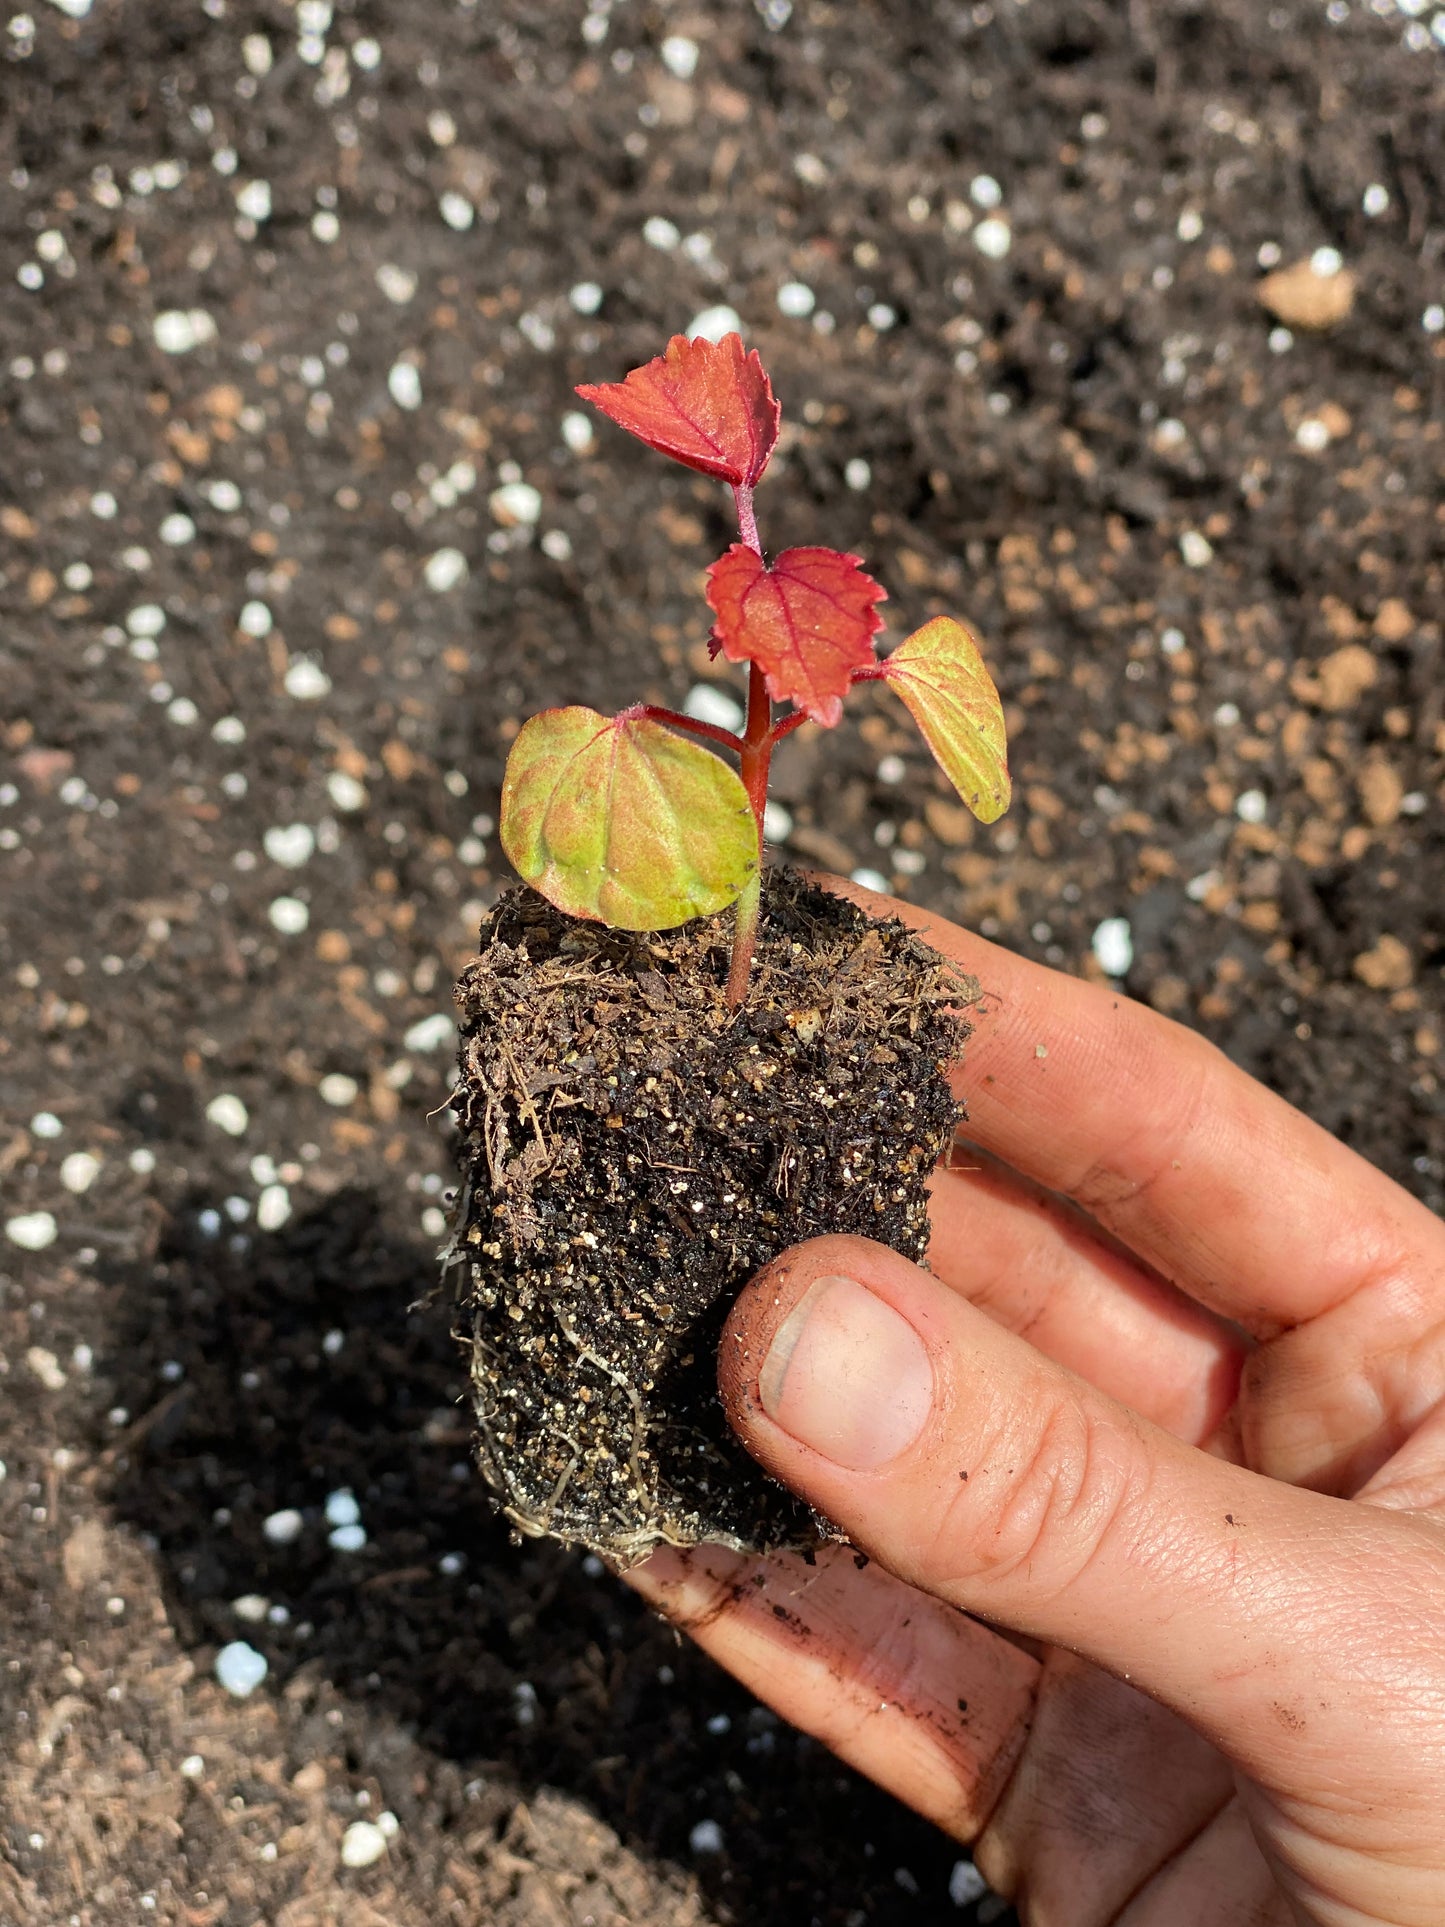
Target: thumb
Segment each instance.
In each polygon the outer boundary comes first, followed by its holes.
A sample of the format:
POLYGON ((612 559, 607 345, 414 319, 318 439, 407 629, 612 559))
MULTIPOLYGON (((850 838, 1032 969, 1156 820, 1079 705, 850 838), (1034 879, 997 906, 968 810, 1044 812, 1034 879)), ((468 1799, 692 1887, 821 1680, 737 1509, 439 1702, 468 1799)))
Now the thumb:
POLYGON ((1178 1711, 1265 1785, 1306 1794, 1334 1772, 1362 1722, 1399 1721, 1399 1680, 1427 1665, 1430 1630, 1418 1611, 1422 1591, 1445 1582, 1441 1537, 1426 1522, 1281 1485, 1182 1443, 1066 1371, 890 1249, 853 1237, 828 1237, 794 1248, 755 1279, 736 1303, 722 1338, 720 1388, 731 1421, 755 1457, 894 1574, 972 1614, 1082 1653, 1178 1711))

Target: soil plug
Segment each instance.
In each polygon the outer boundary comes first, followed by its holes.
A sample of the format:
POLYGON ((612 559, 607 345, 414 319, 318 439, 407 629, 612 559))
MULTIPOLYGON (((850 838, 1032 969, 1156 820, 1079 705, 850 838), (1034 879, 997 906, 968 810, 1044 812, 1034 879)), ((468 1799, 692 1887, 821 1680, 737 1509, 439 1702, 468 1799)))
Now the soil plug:
POLYGON ((660 1543, 803 1547, 837 1535, 755 1467, 727 1429, 715 1392, 715 1347, 729 1305, 747 1277, 788 1245, 825 1232, 856 1231, 920 1260, 927 1249, 927 1181, 963 1113, 948 1084, 978 990, 895 920, 883 922, 761 859, 770 761, 778 741, 806 722, 833 728, 855 683, 882 680, 902 699, 965 805, 988 824, 1009 802, 1003 710, 972 631, 952 617, 935 617, 881 658, 875 647, 884 592, 853 554, 816 546, 765 557, 752 497, 777 438, 780 411, 758 357, 732 333, 716 344, 682 337, 623 381, 577 391, 642 441, 733 489, 740 539, 707 571, 713 654, 749 667, 742 733, 645 703, 608 717, 577 705, 541 712, 518 732, 505 771, 500 828, 504 851, 529 887, 507 893, 483 923, 478 955, 457 986, 463 1026, 457 1095, 462 1179, 446 1255, 469 1357, 480 1466, 518 1531, 580 1543, 625 1564, 660 1543))

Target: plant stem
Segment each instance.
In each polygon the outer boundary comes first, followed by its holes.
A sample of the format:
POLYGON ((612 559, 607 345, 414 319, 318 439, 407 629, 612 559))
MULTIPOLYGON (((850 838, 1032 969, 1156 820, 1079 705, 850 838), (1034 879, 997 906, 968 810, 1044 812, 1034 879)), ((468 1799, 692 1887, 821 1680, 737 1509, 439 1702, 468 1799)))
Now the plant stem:
POLYGON ((763 671, 754 663, 750 665, 748 711, 740 754, 740 774, 757 822, 760 840, 767 797, 767 787, 772 748, 771 707, 763 671))
POLYGON ((806 710, 795 708, 776 723, 771 732, 771 742, 774 748, 785 737, 811 719, 806 710))
POLYGON ((762 553, 753 501, 753 489, 746 485, 734 485, 734 493, 741 539, 746 545, 761 557, 762 553))
MULTIPOLYGON (((755 818, 758 860, 755 873, 737 901, 727 992, 728 1005, 735 1009, 747 996, 759 922, 765 814, 770 760, 773 746, 772 707, 763 673, 755 662, 750 665, 747 717, 740 749, 740 774, 755 818)), ((735 485, 734 494, 742 542, 762 557, 751 486, 735 485)))
POLYGON ((748 990, 760 916, 761 864, 736 901, 734 908, 735 925, 726 996, 728 1007, 734 1010, 744 1002, 748 990))
POLYGON ((773 746, 771 704, 762 670, 755 664, 750 665, 748 713, 740 755, 740 774, 755 818, 759 866, 737 903, 727 994, 728 1004, 734 1008, 743 1001, 748 987, 758 927, 763 851, 763 830, 771 755, 773 746))
POLYGON ((704 722, 677 711, 662 706, 650 704, 638 704, 631 712, 678 729, 712 742, 736 754, 743 750, 743 739, 726 728, 704 722))

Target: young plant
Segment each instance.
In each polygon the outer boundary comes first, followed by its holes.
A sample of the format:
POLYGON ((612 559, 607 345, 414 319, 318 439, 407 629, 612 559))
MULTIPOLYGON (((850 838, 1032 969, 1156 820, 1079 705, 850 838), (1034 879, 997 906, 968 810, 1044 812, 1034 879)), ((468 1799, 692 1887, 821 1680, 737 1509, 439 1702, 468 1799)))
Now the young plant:
POLYGON ((824 547, 793 547, 767 562, 758 535, 753 493, 777 440, 781 412, 758 356, 730 333, 717 343, 674 336, 665 353, 615 383, 580 386, 576 392, 649 446, 732 487, 741 538, 708 570, 707 598, 714 615, 710 651, 750 667, 746 721, 741 735, 656 705, 638 704, 610 718, 580 705, 548 710, 531 718, 516 736, 504 775, 500 828, 503 849, 520 875, 561 911, 629 930, 662 930, 737 904, 727 997, 734 1006, 746 995, 757 932, 764 814, 772 753, 781 738, 807 721, 835 727, 848 689, 865 680, 886 681, 909 708, 932 752, 967 806, 985 824, 999 818, 1010 797, 1002 706, 970 628, 951 617, 935 617, 880 660, 873 644, 886 591, 863 570, 859 556, 824 547), (673 732, 678 730, 737 756, 737 773, 710 750, 673 732))

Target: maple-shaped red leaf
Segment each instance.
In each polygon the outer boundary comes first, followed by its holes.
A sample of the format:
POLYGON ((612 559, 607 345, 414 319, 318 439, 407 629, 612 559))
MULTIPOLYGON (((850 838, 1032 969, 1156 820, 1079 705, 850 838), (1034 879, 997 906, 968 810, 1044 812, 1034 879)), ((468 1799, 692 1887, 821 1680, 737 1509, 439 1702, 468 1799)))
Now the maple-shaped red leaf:
POLYGON ((579 385, 575 392, 648 445, 693 468, 736 486, 752 486, 763 473, 778 434, 780 409, 756 351, 746 351, 738 334, 729 332, 718 343, 675 335, 663 355, 630 372, 621 383, 579 385))
POLYGON ((886 597, 883 588, 862 570, 859 557, 819 546, 784 550, 769 567, 750 547, 735 543, 708 571, 707 598, 717 617, 712 638, 731 662, 752 661, 763 671, 769 696, 778 701, 792 701, 813 720, 829 728, 838 722, 853 672, 874 662, 873 636, 883 623, 874 606, 886 597))

